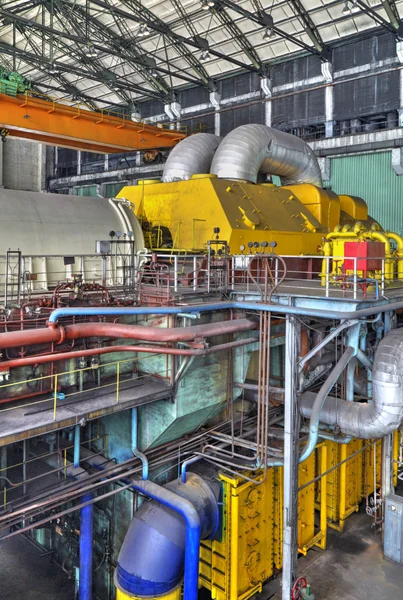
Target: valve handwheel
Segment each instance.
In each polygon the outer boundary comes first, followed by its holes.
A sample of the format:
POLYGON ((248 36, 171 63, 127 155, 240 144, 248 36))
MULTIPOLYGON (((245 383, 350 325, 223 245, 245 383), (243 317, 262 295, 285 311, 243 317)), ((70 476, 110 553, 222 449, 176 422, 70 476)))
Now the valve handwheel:
POLYGON ((305 577, 299 577, 295 582, 292 589, 291 599, 294 600, 299 600, 302 598, 301 593, 301 591, 307 587, 307 581, 305 577))

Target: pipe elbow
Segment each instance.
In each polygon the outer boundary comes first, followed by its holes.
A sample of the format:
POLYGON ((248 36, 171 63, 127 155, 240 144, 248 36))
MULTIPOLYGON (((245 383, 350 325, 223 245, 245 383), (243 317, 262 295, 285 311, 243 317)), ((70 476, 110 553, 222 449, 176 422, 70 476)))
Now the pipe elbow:
POLYGON ((217 498, 219 491, 214 491, 210 485, 199 476, 193 473, 189 473, 185 484, 175 480, 162 487, 150 481, 135 482, 134 487, 152 498, 152 502, 144 502, 136 513, 130 525, 119 554, 116 572, 116 583, 124 593, 135 596, 153 596, 164 595, 174 590, 181 582, 184 570, 185 554, 190 551, 189 544, 193 545, 192 552, 193 559, 198 561, 200 539, 204 539, 214 534, 218 526, 219 519, 217 498))
POLYGON ((220 144, 214 156, 211 167, 211 173, 216 174, 219 178, 230 179, 238 179, 256 183, 259 172, 279 176, 283 185, 307 183, 322 187, 322 178, 317 158, 309 145, 300 138, 260 124, 247 124, 239 127, 230 132, 220 144))
POLYGON ((209 173, 212 160, 215 152, 221 140, 221 138, 213 134, 203 133, 199 133, 183 139, 170 153, 164 168, 162 179, 163 182, 170 182, 190 179, 193 174, 209 173))
MULTIPOLYGON (((396 329, 388 333, 380 342, 377 349, 372 370, 373 400, 372 404, 349 402, 335 397, 327 397, 320 413, 320 422, 330 426, 338 426, 342 434, 361 439, 380 439, 393 432, 400 427, 403 421, 403 329, 396 329)), ((311 419, 311 423, 315 423, 318 416, 314 409, 317 404, 315 394, 307 392, 301 399, 301 415, 311 419)))

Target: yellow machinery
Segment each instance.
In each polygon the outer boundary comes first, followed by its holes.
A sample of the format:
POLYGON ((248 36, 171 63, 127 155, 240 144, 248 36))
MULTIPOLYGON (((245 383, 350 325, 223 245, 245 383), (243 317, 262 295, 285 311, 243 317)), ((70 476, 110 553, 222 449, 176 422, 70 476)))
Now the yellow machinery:
MULTIPOLYGON (((208 589, 214 600, 245 600, 262 591, 263 583, 282 568, 282 533, 283 529, 282 468, 272 468, 267 471, 265 479, 261 479, 259 484, 241 479, 221 475, 223 486, 223 520, 221 541, 202 541, 200 553, 199 585, 208 589)), ((327 526, 342 531, 347 517, 357 511, 363 498, 374 492, 374 456, 376 456, 376 468, 377 486, 380 486, 381 441, 360 440, 354 439, 349 444, 341 445, 331 441, 324 441, 317 445, 316 453, 299 466, 298 527, 298 543, 300 553, 306 554, 309 548, 316 546, 326 549, 327 526)), ((394 457, 397 461, 399 449, 399 431, 394 436, 394 457)), ((127 596, 118 596, 116 600, 126 600, 127 596)), ((395 484, 397 475, 397 462, 395 463, 395 484)))
MULTIPOLYGON (((331 441, 324 441, 323 445, 327 447, 327 483, 326 488, 327 492, 326 509, 328 526, 341 532, 344 528, 345 521, 352 513, 358 511, 361 501, 374 493, 381 484, 381 456, 382 444, 381 440, 367 440, 353 439, 350 443, 341 445, 331 441)), ((399 447, 399 431, 394 434, 394 485, 397 485, 397 474, 399 447)), ((320 488, 318 484, 318 499, 320 499, 320 488)))
POLYGON ((256 184, 219 178, 210 174, 193 175, 189 180, 163 183, 155 180, 143 180, 137 185, 123 188, 118 197, 131 201, 136 216, 142 225, 146 245, 149 250, 164 249, 185 252, 203 251, 215 228, 219 228, 220 238, 228 243, 229 253, 254 252, 253 247, 261 248, 262 242, 276 242, 276 253, 283 256, 314 256, 323 257, 322 266, 306 266, 305 270, 311 270, 322 278, 322 283, 343 284, 356 272, 359 278, 380 279, 384 276, 385 284, 397 278, 403 280, 403 238, 394 232, 383 232, 379 224, 368 215, 368 209, 364 200, 355 196, 338 195, 310 184, 303 184, 280 187, 270 184, 256 184), (364 242, 362 247, 371 251, 372 258, 356 258, 354 253, 348 262, 343 258, 350 255, 346 250, 345 242, 364 242))
MULTIPOLYGON (((205 541, 201 543, 199 581, 200 585, 210 590, 213 599, 222 600, 246 599, 261 591, 263 583, 282 568, 282 533, 283 529, 282 468, 274 468, 267 471, 265 479, 258 485, 253 482, 221 475, 223 486, 223 524, 221 541, 205 541)), ((326 520, 321 519, 319 533, 315 527, 315 484, 311 482, 315 479, 316 467, 316 458, 314 454, 299 467, 299 478, 301 490, 299 494, 299 516, 298 539, 300 551, 306 553, 314 544, 324 548, 326 533, 326 520)), ((325 466, 319 459, 319 469, 325 466)))
MULTIPOLYGON (((158 227, 170 229, 174 249, 188 250, 199 250, 204 248, 207 241, 211 238, 214 227, 220 227, 220 237, 228 242, 232 253, 239 253, 240 246, 247 246, 249 242, 275 241, 277 245, 276 252, 281 255, 317 255, 324 238, 329 233, 338 225, 352 227, 358 219, 369 230, 374 221, 368 215, 367 206, 363 200, 350 196, 338 196, 334 193, 309 184, 303 184, 286 187, 277 187, 271 184, 256 185, 248 182, 220 179, 212 175, 195 175, 189 180, 163 183, 152 180, 140 182, 137 186, 124 187, 118 196, 133 202, 135 213, 147 232, 158 227)), ((145 244, 151 249, 152 241, 149 237, 145 244)))

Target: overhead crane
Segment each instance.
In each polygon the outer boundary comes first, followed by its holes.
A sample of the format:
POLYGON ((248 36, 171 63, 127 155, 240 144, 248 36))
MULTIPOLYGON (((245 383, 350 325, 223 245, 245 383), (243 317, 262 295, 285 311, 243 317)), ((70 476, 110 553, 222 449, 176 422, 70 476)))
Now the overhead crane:
POLYGON ((133 121, 126 115, 113 115, 105 111, 91 111, 79 105, 71 106, 49 99, 39 98, 27 91, 14 97, 6 94, 0 94, 0 126, 6 135, 35 140, 46 144, 99 153, 114 153, 163 148, 171 148, 186 136, 185 132, 133 121))

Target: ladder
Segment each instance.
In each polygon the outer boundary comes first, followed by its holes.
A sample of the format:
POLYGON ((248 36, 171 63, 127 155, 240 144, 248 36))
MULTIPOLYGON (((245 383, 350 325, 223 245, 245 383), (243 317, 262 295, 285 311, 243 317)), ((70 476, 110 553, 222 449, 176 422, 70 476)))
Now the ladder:
POLYGON ((5 297, 4 299, 5 307, 15 306, 20 304, 21 290, 21 250, 12 250, 8 249, 6 257, 5 289, 5 297))

